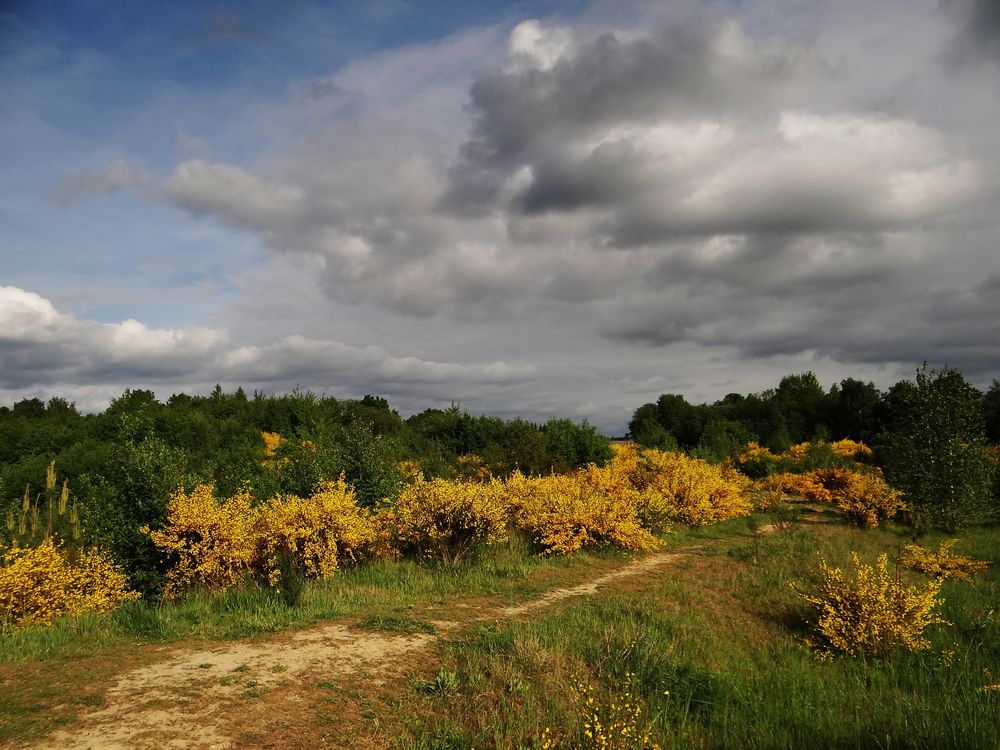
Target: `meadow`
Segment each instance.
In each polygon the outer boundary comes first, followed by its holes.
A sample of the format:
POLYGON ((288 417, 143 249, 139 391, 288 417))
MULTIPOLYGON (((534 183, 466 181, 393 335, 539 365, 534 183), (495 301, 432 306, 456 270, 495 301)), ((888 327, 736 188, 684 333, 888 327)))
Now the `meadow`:
POLYGON ((2 482, 40 471, 7 505, 0 549, 0 740, 25 747, 160 746, 173 742, 237 747, 552 748, 994 748, 1000 725, 1000 527, 997 523, 1000 452, 983 431, 983 398, 953 371, 925 372, 882 398, 882 425, 873 448, 853 436, 788 442, 787 427, 798 413, 798 435, 824 430, 805 416, 809 378, 787 378, 775 392, 746 400, 760 419, 728 423, 714 410, 747 405, 733 398, 694 413, 675 397, 636 410, 635 441, 612 445, 587 424, 556 420, 543 425, 468 416, 454 408, 401 421, 378 399, 346 404, 297 394, 279 399, 216 396, 162 406, 143 393, 94 418, 73 416, 59 403, 34 414, 0 414, 0 426, 20 426, 21 458, 0 468, 2 482), (117 424, 109 451, 81 463, 88 439, 117 424), (216 430, 197 451, 188 424, 216 430), (64 448, 39 462, 59 434, 64 448))
MULTIPOLYGON (((413 475, 391 513, 353 505, 354 518, 344 512, 352 493, 346 484, 325 488, 336 496, 329 517, 312 520, 342 542, 325 575, 314 548, 286 544, 298 576, 275 564, 274 544, 249 543, 261 567, 254 576, 251 561, 233 576, 225 555, 248 561, 248 524, 226 525, 226 509, 246 518, 247 506, 203 492, 176 494, 161 543, 176 552, 187 531, 189 563, 166 600, 128 600, 111 609, 55 618, 51 625, 6 626, 0 645, 5 683, 0 736, 23 744, 82 721, 104 702, 108 686, 125 666, 154 662, 160 649, 245 639, 339 622, 358 630, 432 637, 432 650, 405 666, 377 698, 346 690, 351 680, 309 680, 294 690, 313 708, 295 724, 297 740, 277 740, 273 725, 237 732, 233 746, 306 746, 321 737, 350 738, 344 746, 418 748, 889 747, 898 748, 994 748, 1000 719, 1000 576, 997 571, 1000 530, 986 523, 949 536, 937 531, 923 535, 915 558, 912 526, 894 521, 898 497, 886 486, 848 502, 843 496, 858 488, 843 476, 874 471, 864 463, 864 445, 801 445, 777 456, 750 445, 742 462, 776 461, 779 468, 814 466, 817 450, 840 457, 840 467, 771 473, 757 480, 677 454, 623 447, 603 469, 592 465, 569 475, 429 482, 413 475), (632 564, 657 550, 677 553, 669 563, 576 597, 510 615, 508 607, 632 564), (839 572, 843 627, 856 649, 824 638, 811 597, 823 590, 823 566, 839 572), (866 595, 856 564, 868 565, 876 585, 866 595), (873 631, 865 625, 881 608, 891 612, 873 631), (914 597, 933 588, 922 619, 914 597), (877 559, 884 554, 892 570, 878 582, 877 559), (189 543, 216 535, 212 548, 189 543), (329 702, 345 701, 333 718, 329 702)), ((284 699, 253 681, 233 713, 239 718, 284 699)), ((261 534, 300 542, 317 535, 287 535, 273 520, 260 522, 261 534)))

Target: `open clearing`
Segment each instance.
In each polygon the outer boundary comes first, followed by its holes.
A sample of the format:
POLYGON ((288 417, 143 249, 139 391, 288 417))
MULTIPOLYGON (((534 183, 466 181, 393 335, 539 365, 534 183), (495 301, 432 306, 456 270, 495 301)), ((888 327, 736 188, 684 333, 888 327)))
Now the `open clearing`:
POLYGON ((131 750, 149 748, 313 747, 319 745, 354 747, 387 747, 394 741, 397 727, 392 717, 381 717, 379 709, 391 708, 393 694, 405 690, 420 674, 434 673, 436 643, 470 622, 520 617, 573 597, 590 596, 631 578, 639 586, 643 578, 656 576, 661 568, 683 560, 699 547, 687 547, 682 550, 648 555, 578 585, 553 589, 530 601, 512 607, 482 600, 449 602, 450 617, 442 618, 440 608, 434 609, 433 633, 400 633, 362 629, 347 623, 335 623, 264 639, 219 643, 210 647, 173 649, 163 658, 120 674, 104 692, 102 705, 81 713, 71 728, 55 730, 38 744, 21 746, 51 750, 131 750))

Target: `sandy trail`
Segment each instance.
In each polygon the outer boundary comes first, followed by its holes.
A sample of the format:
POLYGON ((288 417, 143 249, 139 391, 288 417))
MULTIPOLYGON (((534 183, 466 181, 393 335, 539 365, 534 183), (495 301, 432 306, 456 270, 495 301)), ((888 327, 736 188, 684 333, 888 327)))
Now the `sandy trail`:
MULTIPOLYGON (((342 624, 333 624, 259 641, 222 643, 207 649, 177 651, 164 661, 127 672, 107 692, 104 707, 84 713, 74 729, 55 731, 34 747, 43 750, 136 750, 168 748, 224 749, 235 743, 226 730, 228 707, 244 696, 278 687, 306 684, 308 678, 363 678, 366 685, 378 685, 405 668, 417 653, 429 650, 438 637, 430 634, 404 635, 353 629, 342 624)), ((494 620, 521 616, 570 597, 594 595, 601 588, 624 579, 644 574, 683 558, 689 549, 650 555, 580 585, 552 590, 532 601, 519 605, 478 611, 474 618, 434 623, 443 633, 471 620, 494 620)))

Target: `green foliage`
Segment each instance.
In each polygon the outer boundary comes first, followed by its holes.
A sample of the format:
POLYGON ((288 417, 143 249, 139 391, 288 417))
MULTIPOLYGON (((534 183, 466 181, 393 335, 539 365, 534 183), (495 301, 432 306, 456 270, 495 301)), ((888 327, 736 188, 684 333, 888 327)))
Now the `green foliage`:
POLYGON ((926 363, 916 374, 915 382, 904 381, 891 388, 887 398, 889 405, 889 429, 883 438, 887 477, 892 485, 902 490, 911 506, 914 523, 919 528, 935 525, 951 530, 979 521, 988 515, 990 488, 993 468, 984 451, 985 441, 981 394, 967 382, 957 370, 946 368, 940 371, 928 370, 926 363))
POLYGON ((560 460, 564 469, 572 469, 592 463, 602 465, 612 458, 612 452, 608 440, 599 434, 594 427, 585 420, 577 424, 568 419, 551 419, 543 427, 549 453, 560 460))
POLYGON ((988 441, 994 444, 1000 444, 1000 380, 994 379, 983 400, 984 424, 986 437, 988 441))

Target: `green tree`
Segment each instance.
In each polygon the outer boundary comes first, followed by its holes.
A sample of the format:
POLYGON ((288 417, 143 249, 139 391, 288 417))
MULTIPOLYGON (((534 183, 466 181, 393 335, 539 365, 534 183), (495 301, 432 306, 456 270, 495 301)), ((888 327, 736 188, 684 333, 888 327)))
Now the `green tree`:
POLYGON ((983 405, 986 437, 989 442, 996 444, 1000 444, 1000 380, 994 379, 990 387, 984 396, 983 405))
POLYGON ((892 484, 902 490, 911 506, 911 516, 917 529, 939 526, 951 530, 981 520, 988 514, 992 468, 983 451, 985 440, 981 393, 965 380, 959 371, 947 367, 940 371, 928 370, 926 363, 917 371, 915 384, 905 380, 892 387, 887 395, 889 428, 883 439, 887 477, 892 484))

